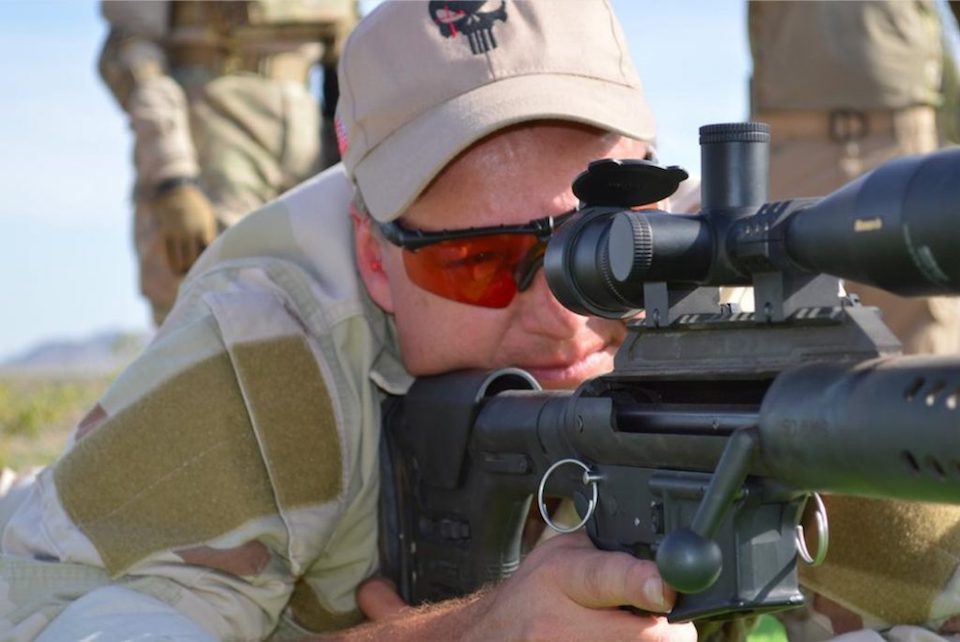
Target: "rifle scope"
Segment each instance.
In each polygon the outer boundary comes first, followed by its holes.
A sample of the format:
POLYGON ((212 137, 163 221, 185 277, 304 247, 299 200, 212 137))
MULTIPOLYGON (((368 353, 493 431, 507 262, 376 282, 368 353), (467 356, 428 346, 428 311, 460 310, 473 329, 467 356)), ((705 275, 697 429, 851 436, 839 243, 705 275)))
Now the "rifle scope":
MULTIPOLYGON (((622 184, 633 161, 606 161, 592 165, 577 181, 594 171, 589 194, 578 193, 582 203, 581 214, 564 225, 551 240, 545 255, 546 276, 552 291, 565 306, 576 312, 614 318, 631 316, 644 306, 644 284, 660 282, 684 286, 749 285, 763 273, 827 274, 872 285, 906 297, 960 292, 960 148, 892 160, 824 197, 767 202, 768 186, 769 129, 764 123, 734 123, 700 127, 702 210, 694 215, 670 214, 657 210, 631 210, 643 202, 630 202, 622 184), (603 173, 613 164, 617 170, 608 190, 614 196, 603 198, 603 173)), ((650 180, 650 171, 635 173, 637 181, 650 180)))

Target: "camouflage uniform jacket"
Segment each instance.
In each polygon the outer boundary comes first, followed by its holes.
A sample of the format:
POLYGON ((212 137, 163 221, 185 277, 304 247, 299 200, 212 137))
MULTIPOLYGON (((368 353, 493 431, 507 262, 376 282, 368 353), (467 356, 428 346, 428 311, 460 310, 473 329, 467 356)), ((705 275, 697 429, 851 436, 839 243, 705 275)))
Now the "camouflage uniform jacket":
POLYGON ((357 584, 376 570, 379 416, 382 391, 404 394, 412 379, 401 366, 390 320, 368 300, 353 267, 349 184, 339 164, 245 219, 218 240, 195 266, 170 317, 141 357, 122 373, 78 428, 64 456, 41 474, 2 533, 0 565, 0 639, 76 640, 99 632, 95 639, 198 639, 253 640, 301 635, 349 626, 361 620, 353 595, 357 584))

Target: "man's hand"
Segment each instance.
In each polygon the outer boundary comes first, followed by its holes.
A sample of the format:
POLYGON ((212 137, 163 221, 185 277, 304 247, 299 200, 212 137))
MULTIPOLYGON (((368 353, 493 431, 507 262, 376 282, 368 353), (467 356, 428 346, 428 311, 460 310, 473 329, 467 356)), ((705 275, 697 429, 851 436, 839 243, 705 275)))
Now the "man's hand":
POLYGON ((358 606, 368 620, 375 622, 381 621, 398 614, 408 607, 398 593, 394 584, 383 577, 372 577, 358 587, 356 597, 358 606))
POLYGON ((216 221, 212 205, 200 189, 192 183, 182 182, 162 192, 151 201, 150 206, 160 233, 164 240, 168 262, 171 269, 175 274, 182 275, 186 273, 202 251, 213 241, 216 235, 216 221))
POLYGON ((654 563, 623 553, 598 551, 583 533, 555 537, 539 546, 523 561, 515 574, 497 587, 463 600, 417 608, 406 608, 387 582, 377 578, 366 583, 358 590, 358 604, 373 623, 344 634, 342 639, 436 639, 479 640, 504 639, 543 640, 642 640, 648 642, 696 642, 697 634, 693 624, 669 624, 664 616, 634 614, 617 607, 628 605, 650 612, 667 613, 672 607, 676 594, 662 583, 654 563))
POLYGON ((638 559, 626 553, 598 551, 583 532, 553 538, 532 551, 512 577, 482 600, 487 609, 479 624, 483 629, 475 638, 558 640, 608 639, 613 640, 649 640, 677 642, 696 642, 697 634, 693 624, 669 624, 665 617, 657 615, 638 615, 618 608, 624 604, 655 613, 668 613, 677 595, 663 583, 653 562, 638 559))

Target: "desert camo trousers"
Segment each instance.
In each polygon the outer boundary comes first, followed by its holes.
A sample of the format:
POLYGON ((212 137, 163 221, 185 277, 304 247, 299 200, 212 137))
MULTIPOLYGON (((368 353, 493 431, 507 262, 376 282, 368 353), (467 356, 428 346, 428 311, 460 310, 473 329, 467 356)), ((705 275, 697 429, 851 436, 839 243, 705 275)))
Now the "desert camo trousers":
MULTIPOLYGON (((771 125, 770 175, 771 181, 770 198, 775 199, 825 195, 874 167, 898 156, 932 152, 938 148, 935 110, 931 107, 920 106, 899 110, 869 111, 768 111, 755 114, 753 119, 771 125)), ((946 354, 960 352, 960 297, 903 298, 859 283, 847 282, 846 290, 858 294, 862 303, 880 308, 884 321, 902 342, 905 353, 931 353, 946 354)))
MULTIPOLYGON (((200 167, 199 184, 214 206, 220 231, 236 223, 247 213, 320 171, 320 119, 318 103, 303 85, 295 82, 270 80, 251 74, 235 74, 217 78, 188 94, 191 105, 191 131, 200 167)), ((151 305, 154 321, 159 325, 172 307, 182 278, 171 271, 166 261, 164 244, 147 202, 135 197, 134 241, 139 264, 141 292, 151 305)))

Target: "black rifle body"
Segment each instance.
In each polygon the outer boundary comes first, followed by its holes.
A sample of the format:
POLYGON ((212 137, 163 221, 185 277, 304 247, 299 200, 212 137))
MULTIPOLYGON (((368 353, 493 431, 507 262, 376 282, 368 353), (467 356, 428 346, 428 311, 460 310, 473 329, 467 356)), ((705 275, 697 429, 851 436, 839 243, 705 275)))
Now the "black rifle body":
MULTIPOLYGON (((960 360, 948 357, 876 358, 853 367, 823 363, 787 370, 771 380, 708 381, 602 377, 571 393, 537 392, 519 372, 471 373, 418 381, 389 426, 394 476, 407 490, 396 508, 405 540, 396 542, 393 556, 403 597, 415 603, 460 596, 510 575, 521 559, 521 529, 549 466, 566 458, 583 462, 597 478, 598 502, 586 526, 596 546, 653 559, 665 535, 693 524, 720 461, 735 434, 743 437, 749 460, 746 478, 737 478, 735 494, 716 498, 722 505, 708 509, 720 514, 705 533, 719 545, 723 562, 719 577, 704 591, 682 595, 671 617, 676 620, 722 617, 800 605, 796 574, 796 527, 809 491, 956 503, 960 500, 960 360)), ((578 466, 558 467, 545 483, 545 496, 573 498, 580 514, 586 514, 592 492, 578 466)))

